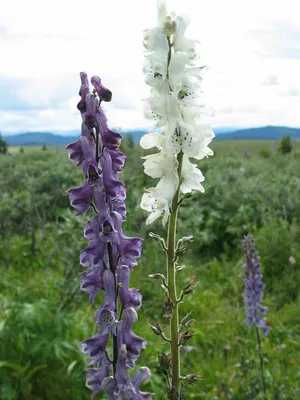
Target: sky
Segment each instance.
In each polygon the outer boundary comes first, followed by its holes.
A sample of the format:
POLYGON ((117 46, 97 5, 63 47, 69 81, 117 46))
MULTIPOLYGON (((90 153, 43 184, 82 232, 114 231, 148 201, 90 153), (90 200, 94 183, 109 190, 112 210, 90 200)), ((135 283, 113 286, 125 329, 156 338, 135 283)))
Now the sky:
MULTIPOLYGON (((80 83, 79 72, 86 71, 89 76, 99 75, 104 85, 113 91, 113 101, 104 106, 110 126, 124 130, 147 128, 153 123, 143 117, 143 100, 149 96, 149 88, 144 82, 142 67, 145 54, 142 47, 142 30, 156 26, 156 0, 25 0, 0 0, 0 129, 3 133, 29 131, 64 131, 79 130, 81 118, 76 106, 79 100, 78 91, 80 83)), ((214 127, 247 127, 269 125, 282 125, 300 127, 300 23, 297 0, 168 0, 168 10, 187 15, 192 19, 186 36, 200 41, 201 64, 206 66, 203 84, 204 97, 214 111, 214 116, 210 120, 214 127)))

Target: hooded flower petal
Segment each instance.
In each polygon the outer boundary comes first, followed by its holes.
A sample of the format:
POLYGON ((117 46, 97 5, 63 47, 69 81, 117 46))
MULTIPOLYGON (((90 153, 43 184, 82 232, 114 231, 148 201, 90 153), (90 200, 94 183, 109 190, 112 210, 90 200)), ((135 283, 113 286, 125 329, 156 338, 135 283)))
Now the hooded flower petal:
POLYGON ((142 297, 138 289, 133 288, 129 288, 130 270, 126 265, 121 265, 118 269, 118 283, 120 284, 119 293, 120 298, 122 305, 124 309, 131 307, 135 308, 136 310, 140 308, 142 304, 142 297))
POLYGON ((91 78, 91 82, 95 89, 99 97, 100 101, 104 101, 109 102, 111 101, 112 95, 111 91, 103 86, 103 85, 100 78, 98 76, 94 76, 91 78))
POLYGON ((89 355, 90 359, 90 364, 95 364, 99 368, 103 365, 109 365, 111 364, 107 357, 106 351, 106 347, 109 336, 108 334, 106 335, 96 335, 82 342, 81 345, 83 353, 89 355))
POLYGON ((132 384, 134 387, 136 392, 133 397, 132 400, 151 400, 151 394, 149 393, 141 392, 139 389, 142 384, 146 381, 150 379, 151 375, 150 370, 146 367, 140 367, 135 373, 131 380, 132 384))
POLYGON ((113 273, 109 270, 105 270, 104 273, 104 279, 103 277, 105 295, 104 300, 100 309, 95 313, 96 321, 97 325, 100 327, 99 332, 100 335, 104 335, 108 333, 112 333, 116 336, 117 318, 115 311, 116 306, 115 303, 116 294, 115 291, 116 290, 115 285, 115 279, 113 273))
POLYGON ((81 285, 80 286, 81 289, 89 294, 89 301, 91 304, 93 303, 95 298, 100 291, 103 287, 104 285, 103 280, 103 276, 104 268, 98 268, 98 269, 93 272, 94 273, 89 273, 87 272, 83 273, 80 281, 81 285))
POLYGON ((193 191, 194 190, 198 190, 203 193, 204 189, 200 182, 203 182, 205 179, 200 170, 198 169, 196 164, 191 164, 187 156, 183 156, 182 177, 182 182, 180 186, 180 189, 182 193, 189 193, 193 191))
POLYGON ((85 123, 89 129, 97 128, 96 127, 96 110, 98 105, 98 101, 95 95, 93 94, 87 94, 86 99, 86 108, 85 119, 85 123))
POLYGON ((99 369, 97 368, 93 368, 88 370, 86 384, 87 387, 92 390, 92 399, 99 393, 103 391, 101 387, 103 381, 109 374, 109 366, 105 365, 103 367, 99 369))
POLYGON ((146 347, 146 342, 142 338, 138 336, 133 333, 132 328, 133 323, 137 321, 137 314, 134 308, 128 308, 124 310, 124 318, 120 321, 119 326, 119 334, 122 338, 122 342, 126 345, 127 356, 126 354, 126 363, 130 368, 134 368, 136 361, 140 354, 141 350, 146 347))
POLYGON ((89 209, 92 203, 92 190, 91 186, 88 182, 83 185, 83 186, 76 188, 71 189, 67 192, 69 192, 70 202, 72 207, 73 206, 78 211, 76 216, 80 216, 89 209))

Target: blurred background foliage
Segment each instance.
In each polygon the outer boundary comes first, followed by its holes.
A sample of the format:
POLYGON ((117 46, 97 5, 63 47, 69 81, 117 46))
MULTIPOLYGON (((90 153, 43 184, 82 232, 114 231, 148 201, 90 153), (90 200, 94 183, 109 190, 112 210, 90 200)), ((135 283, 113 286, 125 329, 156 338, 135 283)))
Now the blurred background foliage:
MULTIPOLYGON (((190 276, 196 276, 200 283, 195 295, 189 297, 181 307, 182 316, 192 309, 195 321, 193 340, 184 348, 182 374, 198 372, 204 377, 203 382, 186 388, 186 399, 231 399, 240 400, 262 399, 255 331, 248 330, 244 324, 243 287, 243 260, 241 252, 241 239, 249 232, 254 234, 262 265, 266 290, 264 303, 269 307, 268 322, 273 327, 263 346, 269 399, 282 399, 295 400, 300 398, 300 315, 299 311, 300 259, 300 153, 279 150, 288 147, 286 143, 277 147, 279 151, 270 151, 270 142, 262 141, 240 142, 220 141, 212 146, 216 151, 216 156, 199 163, 205 177, 205 194, 195 195, 183 203, 178 227, 179 235, 193 234, 195 239, 182 261, 186 267, 181 273, 180 285, 184 287, 190 276)), ((47 147, 36 149, 26 147, 10 156, 0 156, 0 221, 1 233, 0 256, 1 261, 0 300, 0 400, 31 400, 90 399, 90 392, 85 386, 86 357, 80 352, 80 342, 96 332, 93 313, 101 299, 93 306, 88 306, 87 295, 79 290, 80 273, 79 252, 87 244, 81 233, 88 216, 77 218, 74 210, 70 210, 67 188, 82 185, 82 171, 69 161, 64 150, 47 147)), ((132 276, 132 286, 138 287, 143 295, 143 304, 135 329, 136 333, 146 338, 148 346, 142 355, 138 365, 148 365, 152 371, 152 380, 144 388, 155 393, 154 399, 165 399, 164 385, 157 371, 157 352, 168 349, 149 331, 148 324, 158 319, 163 323, 162 313, 163 295, 157 282, 148 278, 149 273, 164 272, 164 257, 157 244, 148 237, 150 230, 165 236, 165 231, 159 222, 147 228, 144 223, 146 216, 139 206, 143 188, 155 185, 154 181, 144 175, 140 156, 146 154, 135 145, 130 137, 125 137, 122 148, 128 157, 122 178, 128 188, 127 219, 124 228, 126 235, 139 235, 144 239, 143 254, 132 276)))

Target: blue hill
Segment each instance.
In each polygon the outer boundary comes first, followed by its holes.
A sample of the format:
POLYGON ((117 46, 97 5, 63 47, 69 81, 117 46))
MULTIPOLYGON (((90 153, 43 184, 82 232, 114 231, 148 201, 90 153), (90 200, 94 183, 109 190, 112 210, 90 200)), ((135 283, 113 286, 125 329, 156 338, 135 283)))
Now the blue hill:
MULTIPOLYGON (((216 138, 217 140, 262 139, 270 139, 277 140, 287 135, 294 139, 300 139, 300 128, 293 128, 281 126, 264 126, 266 127, 249 128, 245 129, 223 128, 215 128, 216 138)), ((56 146, 64 146, 77 140, 79 136, 79 131, 76 136, 74 130, 71 135, 60 135, 49 132, 27 132, 8 136, 8 135, 2 136, 9 146, 37 146, 41 145, 56 146)), ((142 135, 146 133, 146 130, 131 130, 133 131, 122 132, 123 137, 129 133, 132 137, 134 142, 138 143, 142 135)))

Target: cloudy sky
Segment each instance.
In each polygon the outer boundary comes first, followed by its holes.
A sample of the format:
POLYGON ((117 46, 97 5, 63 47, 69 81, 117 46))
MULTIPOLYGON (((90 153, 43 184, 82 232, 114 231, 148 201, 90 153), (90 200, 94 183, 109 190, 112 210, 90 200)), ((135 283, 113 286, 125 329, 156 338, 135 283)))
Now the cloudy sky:
MULTIPOLYGON (((113 91, 113 101, 105 106, 110 126, 123 129, 148 128, 149 122, 143 118, 142 101, 149 93, 142 76, 143 51, 142 46, 142 30, 156 25, 156 0, 25 0, 0 0, 0 130, 5 133, 32 130, 62 131, 77 130, 80 125, 80 116, 76 109, 78 100, 79 72, 84 70, 90 75, 100 75, 104 84, 113 91)), ((215 114, 212 122, 215 127, 242 127, 272 124, 300 127, 300 26, 297 0, 168 0, 169 10, 187 14, 192 18, 187 36, 201 41, 202 62, 209 67, 204 76, 204 90, 207 101, 214 108, 215 114)))

